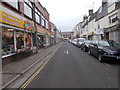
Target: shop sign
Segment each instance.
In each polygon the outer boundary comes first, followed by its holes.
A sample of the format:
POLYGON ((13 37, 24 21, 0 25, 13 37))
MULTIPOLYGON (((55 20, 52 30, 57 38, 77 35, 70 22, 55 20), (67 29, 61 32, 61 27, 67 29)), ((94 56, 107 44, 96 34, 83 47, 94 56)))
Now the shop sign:
POLYGON ((25 20, 24 23, 24 28, 27 30, 31 30, 32 31, 33 30, 34 32, 34 22, 33 21, 25 20))
POLYGON ((23 20, 16 17, 5 12, 0 10, 0 22, 10 25, 22 28, 24 28, 24 21, 23 20))
POLYGON ((37 30, 39 34, 44 35, 45 34, 44 29, 37 27, 37 30))
POLYGON ((104 33, 103 29, 99 29, 94 32, 96 35, 104 34, 104 33))
POLYGON ((109 27, 105 29, 105 32, 115 31, 118 30, 118 26, 116 25, 109 27))
POLYGON ((90 32, 89 35, 94 35, 94 32, 90 32))

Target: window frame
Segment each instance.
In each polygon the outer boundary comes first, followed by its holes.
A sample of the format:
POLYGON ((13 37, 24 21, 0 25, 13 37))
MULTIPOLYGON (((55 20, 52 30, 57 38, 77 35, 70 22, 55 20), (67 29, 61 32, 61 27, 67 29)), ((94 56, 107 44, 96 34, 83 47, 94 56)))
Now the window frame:
POLYGON ((44 28, 45 26, 45 21, 46 23, 45 18, 42 14, 41 21, 42 19, 41 24, 44 28))
POLYGON ((112 15, 109 17, 109 23, 112 24, 118 21, 117 19, 118 17, 118 13, 116 13, 112 15))
POLYGON ((46 22, 46 29, 50 28, 49 27, 49 23, 47 19, 46 18, 45 24, 46 22))
POLYGON ((41 13, 37 8, 36 6, 35 9, 35 21, 39 24, 41 25, 41 13), (39 17, 39 22, 37 22, 36 17, 37 14, 39 17))
POLYGON ((33 7, 32 5, 31 7, 32 3, 28 0, 28 2, 27 2, 24 0, 24 12, 25 16, 30 17, 28 18, 33 19, 33 7), (29 14, 28 16, 25 12, 25 5, 29 7, 31 10, 31 18, 29 14), (30 5, 30 4, 31 4, 31 5, 30 5))
POLYGON ((8 6, 13 9, 19 13, 21 13, 20 8, 20 4, 19 0, 17 0, 17 8, 13 6, 13 5, 8 2, 6 1, 8 0, 4 0, 4 2, 1 2, 4 4, 8 6))

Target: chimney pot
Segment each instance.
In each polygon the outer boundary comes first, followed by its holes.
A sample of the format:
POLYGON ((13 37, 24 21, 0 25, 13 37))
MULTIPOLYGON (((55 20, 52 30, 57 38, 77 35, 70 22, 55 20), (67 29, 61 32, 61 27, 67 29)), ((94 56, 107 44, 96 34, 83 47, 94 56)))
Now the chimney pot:
POLYGON ((93 15, 93 9, 92 9, 90 10, 89 11, 89 16, 93 15))

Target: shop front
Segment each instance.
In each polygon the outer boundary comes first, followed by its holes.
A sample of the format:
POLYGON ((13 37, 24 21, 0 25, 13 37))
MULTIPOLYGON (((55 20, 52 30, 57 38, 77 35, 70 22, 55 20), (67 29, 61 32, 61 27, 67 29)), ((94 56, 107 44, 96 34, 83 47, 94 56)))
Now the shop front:
POLYGON ((50 42, 51 45, 55 45, 55 36, 51 35, 50 42))
POLYGON ((45 40, 44 38, 45 42, 45 46, 47 47, 50 46, 50 41, 51 35, 46 29, 45 34, 45 40))
POLYGON ((95 31, 93 36, 93 40, 103 40, 104 38, 104 29, 99 29, 95 31))
POLYGON ((93 40, 93 38, 94 32, 90 32, 88 36, 88 40, 93 40))
POLYGON ((0 21, 2 28, 1 27, 2 31, 1 29, 2 33, 2 58, 4 58, 15 55, 16 54, 30 51, 36 48, 33 47, 33 41, 32 36, 34 32, 33 33, 34 29, 34 25, 33 27, 34 23, 31 21, 29 21, 15 13, 11 11, 4 7, 3 6, 2 11, 0 8, 0 15, 1 13, 0 18, 1 18, 0 21))
POLYGON ((45 34, 44 29, 38 26, 37 27, 37 34, 38 38, 37 36, 38 41, 37 39, 38 43, 38 47, 40 48, 43 48, 45 43, 45 34))
POLYGON ((33 49, 31 48, 33 47, 32 44, 32 34, 28 32, 22 31, 21 32, 18 28, 18 30, 12 29, 6 28, 8 27, 3 27, 2 30, 2 58, 3 58, 16 54, 24 52, 27 52, 33 49))
POLYGON ((116 25, 109 27, 105 29, 105 39, 112 40, 116 41, 116 42, 120 43, 120 37, 119 39, 120 35, 120 28, 116 25))

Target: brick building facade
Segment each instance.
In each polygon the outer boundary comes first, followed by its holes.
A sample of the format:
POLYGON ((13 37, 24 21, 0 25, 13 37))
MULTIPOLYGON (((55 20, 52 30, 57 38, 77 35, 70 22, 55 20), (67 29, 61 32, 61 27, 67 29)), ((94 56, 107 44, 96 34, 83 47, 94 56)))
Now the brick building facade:
POLYGON ((0 24, 2 27, 2 58, 5 58, 16 54, 21 53, 28 51, 31 51, 35 49, 35 47, 45 45, 49 45, 50 43, 50 42, 49 38, 51 34, 50 33, 50 27, 49 14, 45 7, 42 6, 38 0, 32 0, 32 2, 29 0, 9 0, 2 0, 0 3, 0 24))

